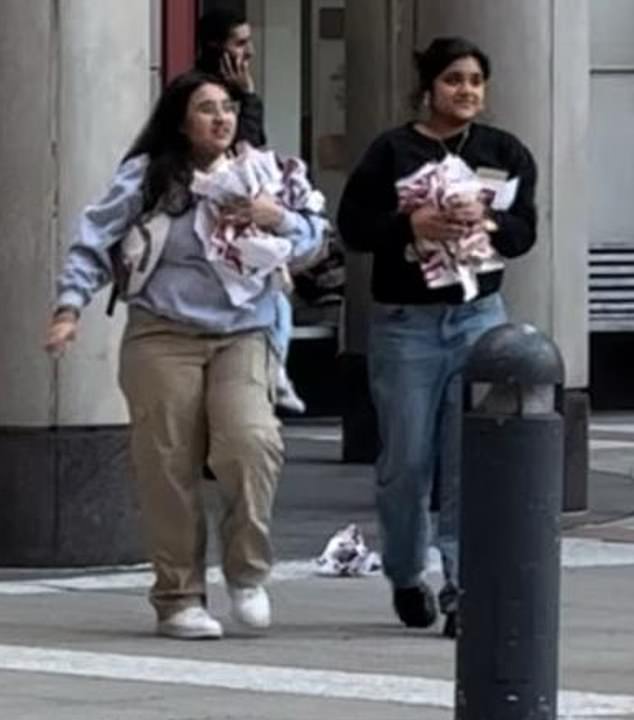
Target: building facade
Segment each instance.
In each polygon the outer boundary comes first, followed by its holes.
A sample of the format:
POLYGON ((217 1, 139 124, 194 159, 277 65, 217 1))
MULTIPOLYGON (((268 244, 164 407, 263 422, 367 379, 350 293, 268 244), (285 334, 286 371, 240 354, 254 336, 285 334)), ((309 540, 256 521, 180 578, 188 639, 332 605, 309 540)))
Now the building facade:
MULTIPOLYGON (((404 119, 412 83, 411 52, 439 34, 465 34, 481 45, 492 57, 494 72, 490 92, 491 121, 516 133, 531 148, 539 164, 540 233, 536 249, 509 269, 505 292, 515 320, 530 321, 554 337, 565 355, 573 469, 577 477, 583 474, 591 331, 602 336, 591 345, 597 359, 616 332, 628 348, 633 314, 634 220, 628 194, 633 182, 634 59, 631 41, 634 11, 628 0, 373 0, 240 0, 253 26, 257 48, 256 83, 264 98, 269 142, 282 152, 303 154, 334 209, 349 167, 378 132, 404 119), (593 247, 593 281, 589 285, 588 248, 593 247)), ((222 0, 4 0, 0 5, 0 225, 2 229, 0 288, 3 340, 0 344, 0 455, 7 488, 24 482, 63 489, 71 473, 89 483, 98 464, 102 479, 123 477, 126 414, 116 381, 117 350, 123 319, 121 310, 112 322, 104 317, 105 295, 86 311, 76 349, 62 360, 52 360, 42 352, 43 333, 53 299, 54 281, 81 207, 102 192, 115 166, 141 125, 164 81, 192 65, 195 55, 195 24, 200 12, 222 0)), ((367 451, 371 422, 363 377, 368 303, 368 258, 349 257, 342 355, 347 387, 344 411, 349 460, 367 451)), ((58 519, 51 517, 50 533, 60 532, 58 519)), ((583 505, 583 489, 578 489, 577 503, 583 505)))

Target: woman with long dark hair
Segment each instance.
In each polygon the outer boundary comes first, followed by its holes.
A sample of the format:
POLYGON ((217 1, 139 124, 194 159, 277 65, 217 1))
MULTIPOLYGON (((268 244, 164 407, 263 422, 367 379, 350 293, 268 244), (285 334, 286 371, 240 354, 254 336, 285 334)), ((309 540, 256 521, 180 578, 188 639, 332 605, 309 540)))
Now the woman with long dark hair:
POLYGON ((440 608, 447 616, 444 633, 454 636, 457 602, 457 514, 459 498, 461 371, 469 349, 485 330, 506 321, 500 292, 504 260, 526 253, 535 242, 536 216, 534 201, 536 170, 531 154, 517 138, 507 132, 476 122, 484 104, 491 62, 479 48, 463 38, 438 38, 417 59, 419 82, 416 119, 377 137, 349 179, 340 204, 338 220, 343 239, 350 249, 374 254, 369 363, 371 393, 378 415, 381 448, 377 466, 379 518, 382 526, 384 571, 392 585, 395 611, 405 626, 426 627, 436 622, 436 597, 422 577, 431 532, 429 506, 434 477, 439 484, 440 503, 437 542, 442 554, 445 582, 440 594, 440 608), (506 192, 506 202, 496 196, 495 184, 506 192))
MULTIPOLYGON (((273 561, 270 534, 271 511, 283 459, 280 433, 272 402, 277 364, 266 337, 275 319, 275 286, 271 279, 245 307, 232 306, 214 263, 210 261, 194 226, 200 198, 190 189, 197 170, 211 183, 232 161, 229 153, 235 138, 238 108, 223 81, 192 71, 175 79, 165 90, 147 124, 121 164, 103 201, 86 208, 81 218, 79 237, 70 249, 59 281, 57 306, 50 323, 47 346, 54 353, 62 353, 75 336, 81 311, 97 290, 111 281, 118 265, 129 276, 121 288, 129 303, 129 316, 121 347, 120 382, 129 407, 132 425, 132 456, 138 483, 142 514, 156 577, 150 596, 157 613, 159 634, 180 638, 218 638, 223 628, 207 611, 205 574, 206 526, 202 495, 200 468, 209 459, 218 483, 221 505, 218 512, 223 570, 236 618, 252 627, 265 628, 270 624, 270 601, 263 586, 273 561), (140 259, 125 250, 136 226, 144 239, 140 259)), ((292 261, 308 258, 321 246, 322 219, 285 208, 274 198, 263 194, 240 204, 241 219, 267 234, 289 241, 292 261)))

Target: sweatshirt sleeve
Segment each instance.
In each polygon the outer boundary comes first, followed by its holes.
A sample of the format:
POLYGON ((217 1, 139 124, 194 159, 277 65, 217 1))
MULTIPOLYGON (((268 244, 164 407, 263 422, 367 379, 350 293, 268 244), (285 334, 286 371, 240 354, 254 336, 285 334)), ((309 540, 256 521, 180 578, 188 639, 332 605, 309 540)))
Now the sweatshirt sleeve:
POLYGON ((254 147, 263 147, 266 143, 266 138, 264 130, 264 112, 262 100, 256 93, 244 93, 240 98, 240 113, 238 123, 238 129, 236 137, 237 141, 246 141, 254 147))
POLYGON ((63 269, 57 280, 57 306, 71 306, 79 311, 89 303, 96 292, 112 280, 112 266, 109 251, 118 241, 122 240, 137 217, 141 214, 143 207, 142 185, 148 160, 146 156, 139 156, 124 162, 118 169, 103 199, 86 207, 80 217, 77 235, 69 249, 63 269))
POLYGON ((324 216, 312 213, 294 211, 285 209, 282 221, 276 229, 276 233, 291 240, 293 249, 289 263, 293 271, 297 271, 298 267, 304 269, 320 258, 324 245, 328 225, 328 221, 324 216))
POLYGON ((344 243, 350 250, 362 252, 375 252, 388 244, 394 249, 402 251, 408 243, 413 242, 413 234, 408 216, 397 211, 396 193, 393 184, 393 174, 391 166, 391 148, 384 138, 379 138, 372 144, 359 164, 353 171, 344 189, 338 211, 337 223, 344 243))
POLYGON ((493 217, 499 229, 491 235, 492 243, 501 255, 508 258, 515 258, 529 251, 536 239, 537 213, 535 203, 535 194, 537 179, 537 171, 535 162, 529 150, 513 138, 513 144, 510 150, 510 168, 512 177, 520 178, 517 195, 513 204, 509 210, 494 212, 493 217))

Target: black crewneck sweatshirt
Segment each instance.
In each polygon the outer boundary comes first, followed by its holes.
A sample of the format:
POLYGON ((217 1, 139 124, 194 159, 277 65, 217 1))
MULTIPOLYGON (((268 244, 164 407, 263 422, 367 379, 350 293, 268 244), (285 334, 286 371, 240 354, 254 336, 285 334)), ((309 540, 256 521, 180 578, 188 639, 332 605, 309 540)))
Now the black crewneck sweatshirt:
MULTIPOLYGON (((405 248, 414 239, 408 216, 398 212, 395 183, 431 161, 441 161, 447 152, 441 142, 419 133, 411 123, 383 133, 374 141, 350 177, 343 192, 338 214, 338 225, 345 245, 351 250, 373 253, 372 294, 377 302, 399 304, 463 303, 463 293, 460 285, 430 290, 426 285, 418 264, 405 261, 405 248)), ((491 237, 493 245, 503 257, 512 258, 527 252, 535 242, 536 224, 535 194, 536 170, 534 161, 528 149, 511 134, 486 125, 473 124, 464 143, 463 132, 444 140, 444 145, 452 152, 459 150, 460 157, 474 170, 491 169, 508 173, 508 179, 519 177, 519 187, 515 201, 509 211, 492 213, 499 228, 491 237)), ((503 270, 478 275, 480 297, 493 293, 501 287, 503 270)))

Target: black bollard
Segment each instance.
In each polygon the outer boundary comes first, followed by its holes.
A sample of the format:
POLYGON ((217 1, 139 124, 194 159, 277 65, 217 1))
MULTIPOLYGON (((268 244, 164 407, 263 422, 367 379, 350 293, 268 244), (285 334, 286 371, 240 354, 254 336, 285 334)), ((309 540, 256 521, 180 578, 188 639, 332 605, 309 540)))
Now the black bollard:
POLYGON ((559 399, 563 394, 564 368, 560 353, 552 341, 530 325, 504 325, 487 332, 472 349, 465 371, 466 405, 463 426, 463 458, 460 533, 460 593, 458 619, 456 685, 456 720, 557 720, 560 561, 560 528, 564 459, 564 430, 559 399))

